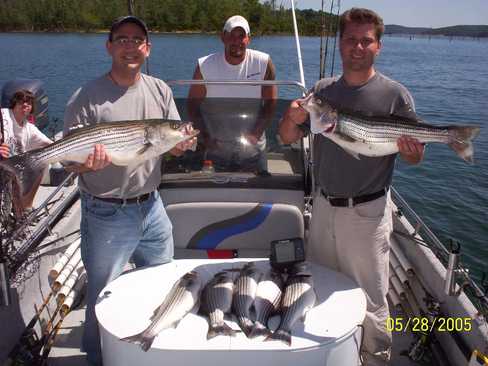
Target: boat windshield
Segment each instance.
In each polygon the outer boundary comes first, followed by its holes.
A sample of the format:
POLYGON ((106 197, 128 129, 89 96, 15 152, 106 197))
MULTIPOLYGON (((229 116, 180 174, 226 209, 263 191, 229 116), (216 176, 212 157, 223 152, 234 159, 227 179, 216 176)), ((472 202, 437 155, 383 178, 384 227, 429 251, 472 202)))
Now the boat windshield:
POLYGON ((304 160, 304 152, 302 144, 284 145, 279 138, 278 131, 279 122, 291 99, 278 99, 266 103, 262 99, 248 98, 206 98, 199 100, 184 98, 174 98, 182 120, 192 121, 195 128, 200 130, 196 151, 187 151, 182 157, 166 156, 163 165, 163 185, 174 184, 207 187, 217 184, 222 185, 303 190, 304 160))

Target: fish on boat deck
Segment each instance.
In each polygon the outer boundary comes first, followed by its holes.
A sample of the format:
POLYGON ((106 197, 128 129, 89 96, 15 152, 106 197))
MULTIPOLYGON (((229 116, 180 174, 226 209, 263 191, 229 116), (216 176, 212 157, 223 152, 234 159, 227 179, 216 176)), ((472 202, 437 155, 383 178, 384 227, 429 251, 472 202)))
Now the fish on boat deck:
POLYGON ((232 307, 238 323, 245 334, 248 338, 254 325, 254 324, 251 318, 251 308, 254 302, 255 297, 259 280, 263 272, 256 266, 254 262, 249 262, 241 269, 238 277, 235 282, 232 307))
POLYGON ((277 329, 265 339, 265 341, 278 340, 283 342, 291 347, 292 335, 292 328, 299 319, 304 320, 307 313, 315 304, 317 297, 314 288, 312 273, 307 270, 306 264, 302 264, 297 266, 295 270, 290 273, 286 281, 284 292, 282 298, 279 312, 281 316, 281 320, 277 329))
POLYGON ((271 316, 279 310, 280 303, 282 298, 284 283, 280 273, 273 268, 271 268, 263 274, 258 284, 254 301, 255 319, 254 325, 250 333, 249 338, 254 338, 260 336, 267 336, 272 333, 268 326, 268 321, 271 316))
POLYGON ((201 299, 201 304, 199 312, 204 315, 209 319, 209 329, 207 335, 207 339, 211 339, 219 335, 226 335, 235 336, 236 331, 226 324, 224 320, 225 314, 230 313, 232 308, 232 302, 234 287, 232 275, 229 271, 222 271, 218 273, 207 283, 202 292, 201 299))
POLYGON ((176 282, 160 306, 154 311, 154 315, 151 318, 151 324, 143 331, 137 334, 120 339, 132 343, 140 344, 141 348, 145 351, 149 350, 156 336, 163 330, 172 327, 176 328, 178 324, 195 306, 199 301, 200 295, 203 285, 201 277, 197 271, 192 271, 187 273, 176 282))

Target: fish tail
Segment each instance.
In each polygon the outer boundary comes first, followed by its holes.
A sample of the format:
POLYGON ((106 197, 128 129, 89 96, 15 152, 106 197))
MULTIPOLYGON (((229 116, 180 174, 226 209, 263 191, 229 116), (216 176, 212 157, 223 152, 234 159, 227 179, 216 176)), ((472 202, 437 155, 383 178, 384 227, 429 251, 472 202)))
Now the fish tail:
POLYGON ((251 330, 250 335, 249 333, 249 338, 254 338, 260 336, 270 336, 272 333, 267 327, 259 322, 255 322, 254 326, 251 330))
POLYGON ((474 163, 473 156, 474 151, 472 141, 478 135, 480 131, 480 127, 476 126, 453 126, 449 128, 449 139, 448 146, 454 150, 462 159, 469 163, 474 163))
POLYGON ((130 343, 139 344, 144 351, 147 352, 151 346, 154 340, 155 336, 148 336, 143 333, 145 332, 142 332, 131 336, 120 339, 123 341, 130 342, 130 343))
POLYGON ((234 336, 237 332, 229 326, 228 325, 224 323, 224 324, 210 326, 207 335, 207 340, 209 340, 217 336, 222 335, 234 336))
POLYGON ((280 329, 279 329, 265 339, 265 341, 277 340, 281 341, 289 346, 291 346, 291 332, 286 330, 280 329))
POLYGON ((249 336, 254 326, 253 322, 248 318, 246 317, 241 317, 243 316, 239 317, 238 318, 238 323, 245 335, 249 338, 249 336))

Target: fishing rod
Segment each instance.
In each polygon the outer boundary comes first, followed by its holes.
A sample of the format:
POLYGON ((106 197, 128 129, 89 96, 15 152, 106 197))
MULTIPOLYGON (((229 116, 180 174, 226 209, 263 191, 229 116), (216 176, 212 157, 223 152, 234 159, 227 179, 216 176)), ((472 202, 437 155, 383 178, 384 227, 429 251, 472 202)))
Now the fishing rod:
POLYGON ((336 19, 336 29, 334 41, 333 51, 332 60, 331 70, 331 74, 330 76, 332 77, 334 73, 335 57, 336 47, 337 43, 338 31, 338 27, 339 19, 341 4, 340 0, 338 0, 337 10, 336 19))
POLYGON ((65 315, 65 316, 60 318, 53 329, 49 334, 47 338, 43 347, 42 356, 41 354, 39 360, 38 365, 41 366, 46 366, 47 364, 48 357, 53 345, 57 335, 58 335, 60 329, 65 317, 69 312, 69 309, 68 311, 65 315))
MULTIPOLYGON (((5 223, 1 222, 0 233, 0 305, 5 307, 11 305, 11 298, 9 282, 7 262, 6 259, 6 254, 4 250, 4 242, 3 238, 4 230, 5 223)), ((0 126, 1 136, 0 143, 3 144, 5 139, 4 138, 4 125, 3 114, 0 109, 0 126)), ((0 215, 3 222, 3 199, 4 195, 3 188, 5 187, 0 187, 0 215)))
POLYGON ((128 0, 128 14, 130 15, 134 15, 134 0, 128 0))
MULTIPOLYGON (((135 0, 128 0, 127 2, 128 10, 128 14, 134 16, 136 16, 135 11, 135 0)), ((146 74, 149 75, 150 75, 149 68, 149 56, 145 61, 146 74)))
POLYGON ((320 41, 320 64, 319 79, 322 79, 324 76, 324 71, 325 67, 323 49, 323 42, 325 35, 325 17, 324 4, 324 0, 322 0, 321 4, 322 18, 322 25, 320 41))
POLYGON ((332 19, 334 3, 334 0, 332 0, 329 15, 329 20, 327 33, 326 38, 325 48, 323 60, 323 75, 320 76, 322 79, 325 75, 326 66, 328 53, 329 38, 332 31, 332 19))
POLYGON ((55 292, 52 289, 39 308, 35 307, 35 313, 32 319, 31 319, 22 333, 17 344, 13 348, 10 352, 7 359, 4 364, 5 365, 32 364, 38 360, 40 351, 42 348, 42 343, 34 329, 37 322, 40 322, 40 316, 51 300, 55 292))

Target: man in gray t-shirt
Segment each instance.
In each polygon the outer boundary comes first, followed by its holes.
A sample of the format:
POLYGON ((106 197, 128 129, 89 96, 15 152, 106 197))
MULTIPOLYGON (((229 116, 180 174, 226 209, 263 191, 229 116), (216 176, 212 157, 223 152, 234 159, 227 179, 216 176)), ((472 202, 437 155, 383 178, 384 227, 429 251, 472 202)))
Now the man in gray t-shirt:
MULTIPOLYGON (((82 345, 90 364, 101 365, 100 339, 94 310, 99 292, 112 280, 120 274, 131 256, 137 266, 159 264, 171 261, 173 254, 172 227, 158 192, 161 176, 161 157, 124 167, 112 165, 110 156, 106 153, 103 145, 97 145, 84 164, 67 168, 79 173, 79 186, 81 193, 81 246, 82 258, 88 277, 88 287, 86 317, 82 345)), ((68 134, 73 126, 118 121, 160 118, 180 120, 170 88, 162 81, 141 73, 141 68, 150 51, 151 45, 148 39, 148 30, 143 21, 133 16, 128 16, 117 19, 112 25, 106 47, 112 59, 112 66, 110 71, 77 90, 68 102, 64 118, 64 134, 68 134)), ((194 143, 193 139, 176 145, 169 153, 179 156, 194 143)))
MULTIPOLYGON (((318 188, 314 195, 312 219, 307 250, 307 255, 310 259, 347 275, 356 281, 365 291, 367 308, 364 324, 364 365, 386 365, 390 357, 391 345, 391 333, 386 330, 386 322, 389 314, 386 296, 388 289, 389 251, 392 222, 389 192, 396 156, 372 157, 361 156, 360 161, 354 158, 333 142, 321 135, 316 135, 313 144, 315 162, 314 171, 318 188)), ((323 96, 334 108, 358 111, 366 115, 387 116, 394 114, 415 118, 413 100, 406 88, 375 70, 374 62, 381 49, 381 39, 384 29, 383 20, 371 10, 352 8, 340 16, 340 49, 343 67, 342 77, 324 79, 317 82, 313 92, 323 96)), ((280 124, 280 136, 286 144, 304 137, 301 126, 308 116, 298 100, 291 103, 280 124)), ((400 156, 409 163, 416 164, 423 160, 424 146, 412 137, 404 136, 397 141, 400 156)))

